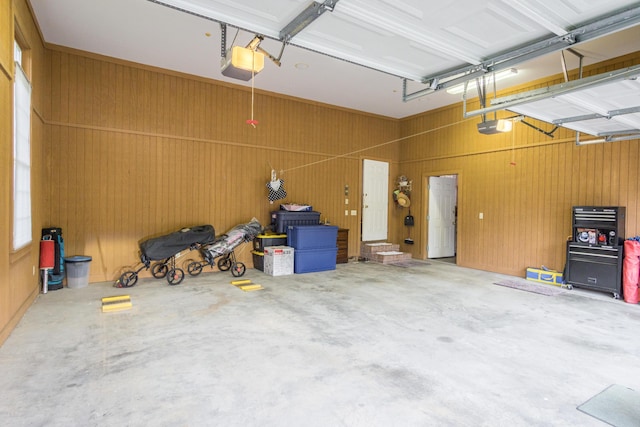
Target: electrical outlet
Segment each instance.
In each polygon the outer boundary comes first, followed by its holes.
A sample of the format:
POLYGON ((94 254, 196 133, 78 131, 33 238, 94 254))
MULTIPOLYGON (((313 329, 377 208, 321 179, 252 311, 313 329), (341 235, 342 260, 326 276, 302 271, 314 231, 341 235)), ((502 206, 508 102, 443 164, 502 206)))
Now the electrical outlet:
POLYGON ((349 203, 349 199, 347 198, 345 198, 345 205, 348 205, 349 203))
POLYGON ((345 216, 348 216, 349 215, 349 211, 347 210, 345 210, 345 216))
POLYGON ((351 216, 357 216, 357 210, 351 210, 351 216))
POLYGON ((483 218, 483 212, 480 212, 478 217, 479 217, 480 220, 484 219, 483 218))

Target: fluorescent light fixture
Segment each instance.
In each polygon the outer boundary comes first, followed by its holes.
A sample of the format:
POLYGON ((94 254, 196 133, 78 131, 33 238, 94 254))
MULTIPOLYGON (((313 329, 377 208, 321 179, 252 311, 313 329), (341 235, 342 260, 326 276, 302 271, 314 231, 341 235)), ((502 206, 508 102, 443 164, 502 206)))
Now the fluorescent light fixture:
MULTIPOLYGON (((519 71, 515 68, 510 68, 494 73, 489 73, 485 75, 486 86, 493 84, 495 75, 495 82, 500 81, 517 75, 519 71)), ((446 89, 447 93, 452 94, 460 94, 464 92, 465 85, 464 83, 456 85, 446 89)), ((468 91, 475 90, 477 85, 473 84, 469 84, 467 90, 468 91)))
POLYGON ((511 120, 503 119, 496 120, 484 121, 477 124, 477 126, 479 133, 489 135, 498 133, 509 132, 512 130, 513 123, 511 120))
POLYGON ((222 60, 222 73, 224 76, 246 81, 250 80, 253 76, 261 71, 264 67, 264 54, 251 49, 239 46, 234 46, 229 50, 227 51, 227 55, 222 60))

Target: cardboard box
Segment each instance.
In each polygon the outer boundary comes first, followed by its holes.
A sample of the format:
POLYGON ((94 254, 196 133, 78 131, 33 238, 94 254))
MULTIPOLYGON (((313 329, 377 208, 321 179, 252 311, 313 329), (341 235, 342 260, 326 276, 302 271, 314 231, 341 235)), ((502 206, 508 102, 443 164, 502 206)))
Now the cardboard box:
POLYGON ((264 248, 264 273, 274 276, 289 275, 294 273, 294 249, 287 246, 271 246, 264 248))
POLYGON ((534 268, 529 267, 526 271, 526 279, 536 282, 554 285, 557 286, 561 286, 564 284, 562 272, 557 271, 534 268))

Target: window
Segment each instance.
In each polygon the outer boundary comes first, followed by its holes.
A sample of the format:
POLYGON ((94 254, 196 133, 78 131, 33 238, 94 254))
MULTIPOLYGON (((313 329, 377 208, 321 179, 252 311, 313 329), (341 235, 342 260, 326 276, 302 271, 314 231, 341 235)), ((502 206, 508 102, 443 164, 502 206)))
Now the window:
POLYGON ((20 249, 32 242, 31 197, 31 161, 30 138, 31 85, 22 67, 22 49, 16 40, 14 44, 15 73, 14 78, 14 121, 13 134, 14 138, 13 149, 13 235, 12 246, 14 250, 20 249))

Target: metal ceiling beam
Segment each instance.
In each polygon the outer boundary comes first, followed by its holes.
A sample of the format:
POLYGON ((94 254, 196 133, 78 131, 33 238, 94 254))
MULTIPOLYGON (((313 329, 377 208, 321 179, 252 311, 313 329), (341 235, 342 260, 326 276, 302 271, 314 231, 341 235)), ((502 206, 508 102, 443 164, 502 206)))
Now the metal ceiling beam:
POLYGON ((612 137, 624 135, 624 136, 628 136, 630 134, 635 134, 637 138, 637 135, 639 131, 638 129, 627 129, 625 130, 616 131, 608 132, 604 132, 598 133, 597 137, 598 136, 608 136, 612 137))
POLYGON ((622 109, 608 111, 606 115, 599 114, 597 113, 564 118, 555 120, 551 124, 558 125, 562 125, 565 123, 593 120, 596 119, 610 119, 617 116, 636 113, 640 112, 640 106, 638 107, 633 107, 622 109))
POLYGON ((326 11, 333 11, 336 4, 339 0, 326 0, 322 3, 314 1, 282 29, 279 34, 279 39, 284 42, 287 43, 296 35, 308 26, 326 11))
POLYGON ((424 89, 411 93, 402 93, 404 102, 447 88, 478 77, 483 74, 500 71, 553 52, 564 50, 571 46, 609 34, 640 24, 640 5, 615 14, 575 29, 560 36, 556 36, 501 54, 488 58, 481 63, 453 69, 445 72, 423 77, 422 82, 430 88, 424 89))
POLYGON ((464 118, 469 118, 497 111, 511 108, 522 104, 529 103, 573 92, 595 86, 621 80, 638 78, 640 75, 640 64, 632 67, 568 82, 548 87, 491 100, 492 106, 468 112, 466 110, 466 101, 464 104, 464 118))

